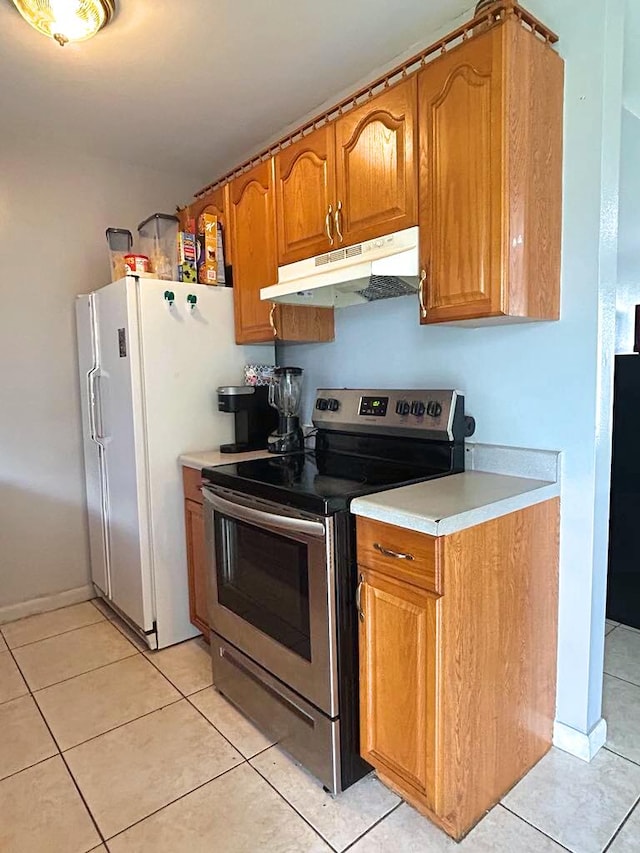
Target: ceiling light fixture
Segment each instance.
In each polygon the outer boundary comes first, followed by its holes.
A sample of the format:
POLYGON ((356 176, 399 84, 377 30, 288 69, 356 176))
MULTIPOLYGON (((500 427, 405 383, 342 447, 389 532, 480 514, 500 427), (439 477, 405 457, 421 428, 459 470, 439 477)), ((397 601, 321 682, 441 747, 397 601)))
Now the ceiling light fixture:
POLYGON ((14 4, 24 19, 40 33, 55 40, 62 46, 69 42, 82 41, 91 38, 110 21, 115 11, 115 0, 13 0, 14 4))

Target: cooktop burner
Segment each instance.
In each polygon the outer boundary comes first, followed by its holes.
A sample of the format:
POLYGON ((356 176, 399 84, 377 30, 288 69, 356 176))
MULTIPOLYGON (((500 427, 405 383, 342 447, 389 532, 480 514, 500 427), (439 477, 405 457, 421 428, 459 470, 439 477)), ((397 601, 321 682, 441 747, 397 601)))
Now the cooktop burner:
POLYGON ((317 514, 328 515, 348 509, 351 500, 356 497, 464 471, 464 438, 472 433, 472 420, 464 415, 464 398, 455 391, 423 390, 320 389, 317 393, 314 409, 313 423, 317 430, 315 449, 204 469, 202 478, 210 484, 272 502, 317 514))
POLYGON ((305 451, 286 455, 241 462, 204 470, 203 478, 211 483, 275 502, 326 515, 347 508, 351 498, 444 475, 451 472, 448 468, 437 468, 432 465, 408 464, 326 451, 305 451))

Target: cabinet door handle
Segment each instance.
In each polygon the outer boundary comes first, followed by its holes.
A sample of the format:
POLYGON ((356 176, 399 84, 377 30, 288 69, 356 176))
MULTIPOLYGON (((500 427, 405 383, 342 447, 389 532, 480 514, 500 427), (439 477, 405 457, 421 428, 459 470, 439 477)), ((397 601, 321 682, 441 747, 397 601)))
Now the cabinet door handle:
POLYGON ((421 272, 419 288, 419 300, 422 319, 427 317, 427 309, 425 299, 425 291, 427 279, 427 273, 426 269, 422 269, 421 272))
POLYGON ((333 213, 333 208, 330 203, 328 210, 325 220, 325 228, 327 236, 329 240, 330 245, 333 246, 334 242, 333 231, 332 227, 333 221, 332 217, 333 213))
POLYGON ((334 217, 336 232, 338 236, 339 242, 343 242, 343 235, 341 226, 342 222, 342 202, 338 201, 334 217))
POLYGON ((273 336, 277 338, 277 330, 275 322, 275 317, 276 303, 272 303, 269 315, 269 323, 273 331, 273 336))
POLYGON ((379 543, 375 542, 372 547, 385 556, 391 557, 397 559, 411 561, 415 560, 413 554, 407 553, 397 552, 386 548, 379 543))
POLYGON ((356 591, 356 606, 358 613, 360 621, 364 623, 365 617, 364 612, 362 608, 362 588, 364 584, 364 577, 361 573, 359 576, 359 582, 356 591))

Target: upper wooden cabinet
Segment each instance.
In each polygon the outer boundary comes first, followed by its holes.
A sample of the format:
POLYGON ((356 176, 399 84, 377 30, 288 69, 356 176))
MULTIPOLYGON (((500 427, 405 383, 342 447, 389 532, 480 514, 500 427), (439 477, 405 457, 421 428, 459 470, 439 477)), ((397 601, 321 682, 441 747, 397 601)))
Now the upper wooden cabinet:
POLYGON ((279 152, 275 158, 276 182, 276 203, 278 230, 278 257, 281 265, 295 262, 324 252, 335 245, 333 213, 335 202, 335 133, 333 125, 327 125, 279 152))
POLYGON ((260 288, 277 283, 277 263, 273 168, 273 161, 269 160, 256 166, 230 183, 229 190, 230 232, 234 259, 233 268, 236 343, 254 343, 273 339, 273 331, 269 321, 271 304, 260 300, 260 288))
POLYGON ((412 77, 374 97, 366 103, 342 116, 335 124, 337 162, 336 167, 337 193, 334 220, 336 236, 338 245, 348 245, 413 226, 417 223, 417 180, 415 135, 416 131, 416 78, 412 77))
POLYGON ((258 165, 229 183, 229 202, 230 234, 233 251, 234 307, 236 342, 240 344, 279 341, 323 341, 334 340, 333 309, 274 304, 260 300, 260 289, 277 283, 277 261, 274 174, 273 158, 258 165))
POLYGON ((203 213, 208 213, 218 216, 222 226, 224 247, 225 265, 232 265, 232 245, 227 228, 228 222, 227 216, 228 206, 228 192, 229 184, 219 187, 194 200, 191 204, 181 210, 179 216, 181 230, 187 230, 187 222, 189 218, 195 220, 196 230, 198 217, 203 213))
POLYGON ((502 24, 468 40, 427 65, 419 74, 420 186, 421 323, 507 319, 559 319, 559 292, 561 224, 563 61, 553 49, 510 15, 502 24))
POLYGON ((364 104, 284 149, 276 155, 277 209, 279 264, 287 264, 415 225, 417 221, 417 199, 416 136, 417 86, 415 76, 372 98, 364 104))

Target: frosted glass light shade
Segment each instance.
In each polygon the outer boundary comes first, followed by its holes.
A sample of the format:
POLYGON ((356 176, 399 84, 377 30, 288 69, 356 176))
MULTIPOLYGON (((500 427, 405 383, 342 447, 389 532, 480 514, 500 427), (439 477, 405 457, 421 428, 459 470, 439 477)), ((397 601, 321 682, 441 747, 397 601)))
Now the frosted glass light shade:
POLYGON ((115 10, 115 0, 12 0, 22 16, 28 23, 45 36, 52 38, 62 45, 70 41, 81 41, 92 37, 111 19, 115 10))

